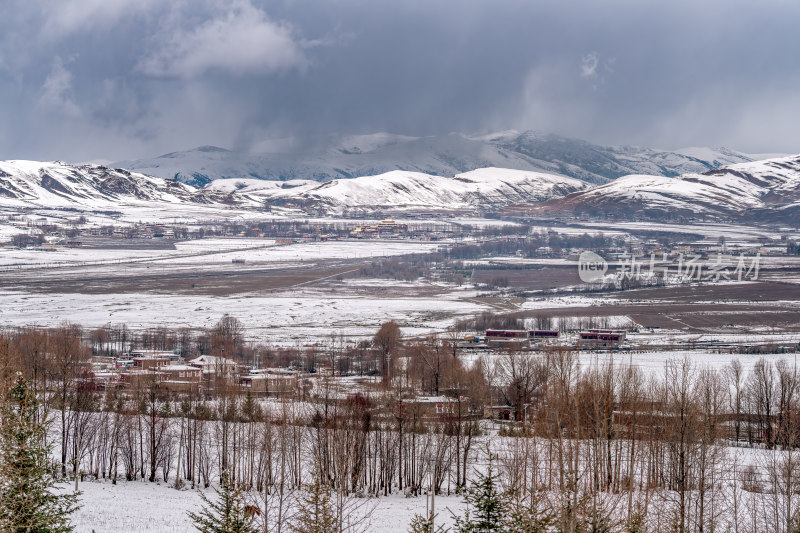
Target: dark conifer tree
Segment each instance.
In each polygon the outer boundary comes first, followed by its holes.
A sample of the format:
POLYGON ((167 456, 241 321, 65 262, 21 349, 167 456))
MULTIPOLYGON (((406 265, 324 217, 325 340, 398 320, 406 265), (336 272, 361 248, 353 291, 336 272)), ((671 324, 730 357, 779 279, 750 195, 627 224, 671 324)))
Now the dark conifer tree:
POLYGON ((455 516, 456 528, 457 533, 488 533, 506 531, 505 526, 509 518, 509 512, 497 487, 497 475, 493 473, 492 464, 490 459, 487 474, 479 473, 470 490, 465 494, 464 499, 467 506, 464 517, 455 516))
POLYGON ((2 423, 0 427, 0 531, 18 533, 63 533, 73 531, 69 516, 77 509, 77 494, 56 494, 54 490, 58 482, 54 476, 50 458, 50 449, 45 443, 48 421, 38 416, 38 403, 26 380, 19 375, 10 390, 6 392, 2 408, 2 423))
POLYGON ((218 493, 217 501, 212 501, 201 493, 204 507, 200 513, 188 513, 196 529, 203 533, 259 533, 253 521, 253 517, 248 514, 241 493, 229 479, 227 474, 223 472, 219 489, 213 489, 218 493))
POLYGON ((298 512, 290 523, 290 530, 294 533, 338 533, 340 529, 340 521, 331 498, 331 490, 319 480, 319 476, 315 476, 314 482, 306 487, 306 493, 299 498, 298 512))

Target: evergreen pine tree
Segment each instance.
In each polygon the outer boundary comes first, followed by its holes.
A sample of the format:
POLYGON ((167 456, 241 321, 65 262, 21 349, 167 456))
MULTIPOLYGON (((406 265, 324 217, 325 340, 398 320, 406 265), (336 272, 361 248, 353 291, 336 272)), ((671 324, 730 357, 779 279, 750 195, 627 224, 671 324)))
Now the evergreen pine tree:
POLYGON ((201 492, 201 498, 205 505, 200 514, 188 513, 196 529, 203 533, 259 533, 253 522, 253 518, 246 513, 241 492, 234 487, 234 483, 230 481, 226 473, 223 473, 221 477, 220 489, 213 489, 218 493, 217 501, 211 501, 201 492))
POLYGON ((478 478, 464 497, 467 507, 464 517, 455 517, 457 533, 485 533, 505 531, 505 524, 509 517, 507 508, 497 490, 497 477, 492 470, 492 464, 490 460, 487 474, 478 473, 478 478))
POLYGON ((647 530, 645 519, 646 517, 644 512, 641 507, 637 505, 635 509, 631 514, 625 525, 624 533, 645 533, 647 530))
POLYGON ((37 414, 38 404, 34 393, 28 387, 28 383, 20 375, 5 396, 1 411, 2 419, 0 426, 0 531, 18 533, 61 533, 73 531, 69 516, 77 509, 77 494, 55 494, 56 480, 52 472, 50 461, 50 448, 45 443, 48 422, 44 419, 40 420, 37 414))
POLYGON ((409 533, 433 533, 433 525, 430 517, 425 517, 419 514, 415 514, 412 518, 410 525, 409 533))
POLYGON ((556 522, 556 531, 560 533, 562 532, 577 533, 586 533, 586 522, 582 512, 585 507, 585 503, 582 498, 578 498, 574 499, 570 493, 565 493, 564 500, 558 512, 556 522))
POLYGON ((514 533, 546 533, 551 530, 551 526, 553 522, 553 514, 547 506, 542 505, 542 498, 540 492, 534 492, 527 497, 523 499, 514 494, 510 494, 511 498, 507 520, 508 530, 514 533))
POLYGON ((582 494, 578 495, 565 493, 564 501, 557 513, 555 519, 556 531, 560 532, 581 533, 609 533, 617 529, 612 524, 611 516, 601 500, 588 494, 582 494))
POLYGON ((289 530, 295 533, 338 533, 340 528, 340 521, 331 498, 331 490, 321 482, 316 476, 314 482, 306 487, 306 493, 299 498, 299 509, 289 525, 289 530))

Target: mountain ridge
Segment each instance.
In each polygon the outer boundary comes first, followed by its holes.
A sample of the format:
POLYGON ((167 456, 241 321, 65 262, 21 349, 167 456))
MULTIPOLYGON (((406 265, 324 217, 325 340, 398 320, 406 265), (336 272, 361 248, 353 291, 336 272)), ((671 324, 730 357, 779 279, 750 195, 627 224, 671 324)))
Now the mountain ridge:
POLYGON ((800 211, 800 155, 796 155, 722 167, 701 173, 690 173, 675 178, 647 175, 629 175, 604 185, 573 193, 562 198, 548 200, 533 209, 539 213, 617 218, 647 218, 660 220, 684 218, 700 218, 723 219, 743 218, 758 221, 795 221, 800 211))
POLYGON ((589 185, 579 180, 556 175, 496 168, 481 169, 447 178, 418 173, 395 171, 380 175, 319 182, 309 180, 275 181, 249 179, 217 180, 202 189, 176 181, 99 165, 70 165, 62 162, 0 161, 0 207, 23 209, 30 208, 96 210, 135 208, 194 207, 236 208, 258 210, 274 207, 318 214, 368 213, 384 209, 407 210, 469 210, 496 209, 513 203, 539 201, 585 189, 589 185))
POLYGON ((323 181, 381 174, 394 170, 417 172, 446 177, 480 168, 492 167, 560 174, 596 184, 602 184, 627 174, 652 174, 675 176, 690 172, 702 172, 722 165, 753 161, 749 155, 729 149, 697 149, 661 150, 631 146, 602 146, 583 141, 535 131, 518 132, 511 130, 495 134, 468 136, 456 133, 442 136, 416 137, 385 133, 332 137, 315 146, 302 149, 291 145, 269 153, 247 153, 210 146, 168 153, 158 157, 114 162, 112 166, 201 186, 217 179, 250 178, 283 181, 300 179, 323 181))
POLYGON ((324 181, 302 180, 273 181, 250 178, 217 180, 200 189, 177 181, 99 165, 71 165, 59 162, 0 161, 0 207, 17 210, 32 208, 85 210, 157 209, 215 208, 217 217, 219 209, 274 210, 288 209, 299 214, 322 215, 368 215, 383 211, 404 212, 426 211, 519 212, 548 217, 569 217, 584 216, 625 220, 679 221, 684 220, 742 220, 795 223, 800 219, 800 155, 731 165, 675 177, 634 174, 597 186, 558 174, 490 167, 443 177, 424 173, 395 170, 382 174, 324 181))
POLYGON ((343 215, 368 212, 376 209, 415 210, 451 210, 466 209, 475 210, 497 208, 516 203, 545 200, 588 188, 588 183, 571 178, 543 173, 490 167, 459 174, 448 178, 421 173, 395 170, 379 175, 333 180, 321 183, 309 180, 296 180, 283 182, 262 180, 217 180, 207 185, 205 189, 226 193, 237 191, 262 199, 267 204, 291 207, 319 213, 343 215))
POLYGON ((82 209, 112 209, 122 207, 147 207, 155 204, 174 205, 239 205, 253 208, 257 203, 243 195, 204 191, 177 181, 164 179, 122 169, 114 169, 101 165, 72 165, 61 162, 42 162, 22 160, 0 161, 0 206, 21 208, 36 207, 82 209))

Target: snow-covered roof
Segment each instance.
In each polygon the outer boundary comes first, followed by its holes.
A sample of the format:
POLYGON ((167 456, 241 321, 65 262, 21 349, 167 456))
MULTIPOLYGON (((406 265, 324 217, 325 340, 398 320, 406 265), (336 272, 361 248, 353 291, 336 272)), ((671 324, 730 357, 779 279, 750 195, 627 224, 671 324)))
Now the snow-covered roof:
POLYGON ((234 367, 238 365, 233 359, 209 355, 202 355, 188 361, 187 364, 196 368, 202 368, 205 370, 212 370, 218 367, 234 367))
POLYGON ((198 366, 184 365, 167 365, 160 367, 160 371, 191 371, 198 370, 198 366))

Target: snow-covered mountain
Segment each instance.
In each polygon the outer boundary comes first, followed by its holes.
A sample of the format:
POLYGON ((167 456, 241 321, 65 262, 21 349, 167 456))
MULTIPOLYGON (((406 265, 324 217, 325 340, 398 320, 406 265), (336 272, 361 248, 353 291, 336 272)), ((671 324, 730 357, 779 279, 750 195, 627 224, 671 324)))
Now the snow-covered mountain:
POLYGON ((706 148, 688 148, 670 151, 631 146, 602 146, 574 139, 530 131, 515 136, 506 134, 495 140, 495 144, 504 148, 527 156, 544 165, 549 165, 550 171, 571 176, 595 183, 602 183, 630 174, 650 174, 670 177, 692 172, 702 172, 726 165, 754 161, 755 157, 725 148, 714 149, 706 148))
POLYGON ((393 171, 379 175, 329 181, 321 184, 310 180, 274 181, 247 179, 218 180, 207 185, 205 189, 225 193, 235 191, 263 199, 266 204, 299 208, 307 212, 334 214, 362 213, 377 210, 415 210, 490 209, 518 203, 530 203, 563 196, 584 189, 588 186, 585 182, 563 176, 499 168, 483 168, 448 178, 415 172, 393 171))
POLYGON ((447 178, 420 173, 393 171, 382 175, 330 181, 323 183, 309 180, 275 181, 248 179, 218 180, 201 189, 180 182, 98 165, 70 165, 60 162, 0 161, 0 207, 19 208, 77 209, 82 211, 121 210, 128 208, 173 208, 192 207, 262 209, 266 206, 289 207, 309 213, 327 214, 366 213, 383 210, 433 210, 490 209, 517 203, 531 203, 565 195, 587 188, 587 183, 567 177, 507 169, 485 168, 447 178))
POLYGON ((97 165, 71 165, 59 162, 18 161, 0 161, 0 206, 24 208, 28 207, 67 208, 85 210, 115 210, 125 207, 144 207, 158 205, 238 205, 244 207, 259 207, 258 202, 237 193, 225 193, 198 189, 176 181, 150 176, 121 169, 113 169, 97 165))
POLYGON ((682 219, 691 218, 745 219, 769 221, 798 221, 800 217, 800 155, 727 166, 701 173, 691 173, 675 178, 647 175, 632 175, 623 177, 607 184, 546 202, 538 209, 547 213, 599 215, 620 218, 682 219))
POLYGON ((221 211, 233 207, 238 209, 291 208, 307 214, 332 215, 359 215, 382 211, 493 210, 517 204, 528 204, 535 213, 566 216, 583 215, 631 219, 671 220, 704 219, 797 222, 800 218, 800 155, 725 166, 701 173, 689 173, 676 177, 637 174, 625 176, 607 184, 591 188, 586 182, 556 174, 489 167, 444 177, 423 173, 396 170, 381 174, 321 182, 310 180, 220 179, 201 189, 176 181, 98 165, 74 165, 25 161, 0 161, 0 207, 14 209, 30 208, 125 211, 130 208, 174 212, 190 208, 200 213, 219 215, 221 211))
POLYGON ((648 174, 675 176, 689 172, 703 172, 723 165, 753 161, 751 156, 723 148, 719 149, 693 148, 674 151, 625 146, 621 147, 600 146, 584 141, 530 131, 522 133, 513 130, 495 134, 471 137, 459 134, 431 137, 414 137, 381 133, 328 138, 314 146, 299 149, 287 143, 269 147, 270 153, 244 153, 211 146, 170 153, 155 158, 115 162, 111 165, 165 178, 173 178, 194 185, 203 185, 217 179, 250 178, 283 181, 300 179, 322 181, 382 174, 394 170, 426 173, 446 177, 480 168, 493 167, 561 174, 593 183, 602 183, 629 174, 648 174))

